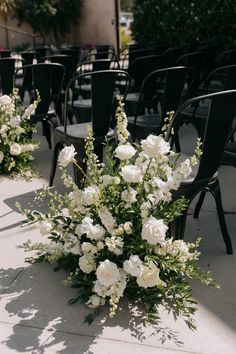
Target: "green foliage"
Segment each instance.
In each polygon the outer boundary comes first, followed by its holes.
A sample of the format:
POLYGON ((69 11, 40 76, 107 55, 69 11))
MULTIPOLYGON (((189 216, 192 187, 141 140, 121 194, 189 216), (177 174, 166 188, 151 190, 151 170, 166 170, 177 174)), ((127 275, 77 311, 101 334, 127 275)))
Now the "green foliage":
POLYGON ((134 20, 132 28, 134 36, 137 42, 145 46, 149 46, 161 42, 167 42, 174 45, 198 42, 203 43, 222 43, 225 47, 233 45, 236 41, 235 37, 236 25, 235 19, 236 3, 234 0, 226 0, 204 1, 194 0, 190 1, 186 0, 133 0, 133 12, 134 20))
POLYGON ((35 1, 27 0, 16 0, 15 17, 19 20, 20 24, 26 22, 30 24, 35 32, 37 32, 44 36, 48 34, 52 31, 56 39, 58 39, 60 35, 64 35, 69 32, 72 24, 78 22, 80 16, 80 12, 82 4, 82 0, 39 0, 35 1))

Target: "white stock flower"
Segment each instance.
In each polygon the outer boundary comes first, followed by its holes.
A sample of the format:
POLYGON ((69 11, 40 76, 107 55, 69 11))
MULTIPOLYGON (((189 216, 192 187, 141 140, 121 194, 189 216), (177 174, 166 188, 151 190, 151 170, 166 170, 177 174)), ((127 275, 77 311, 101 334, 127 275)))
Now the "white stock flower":
POLYGON ((17 116, 12 117, 9 122, 9 125, 13 128, 15 128, 19 126, 21 122, 21 118, 18 114, 17 116))
POLYGON ((150 157, 157 157, 161 155, 166 155, 170 150, 170 144, 164 140, 161 136, 157 136, 150 134, 146 139, 141 141, 141 145, 144 153, 146 154, 150 157))
POLYGON ((50 221, 46 220, 45 221, 41 221, 39 224, 40 228, 40 232, 42 236, 47 235, 50 233, 52 226, 50 221))
POLYGON ((116 264, 107 259, 101 263, 98 267, 96 272, 97 278, 100 284, 106 287, 108 287, 114 284, 118 281, 120 280, 120 275, 119 270, 116 264))
POLYGON ((128 189, 123 191, 122 191, 121 195, 121 199, 125 201, 126 203, 131 204, 136 202, 138 200, 136 199, 137 191, 135 189, 131 188, 128 189))
POLYGON ((105 300, 97 295, 93 294, 85 304, 87 307, 92 308, 96 308, 105 304, 105 300))
POLYGON ((141 182, 141 181, 143 177, 142 172, 140 167, 133 165, 129 164, 131 165, 127 165, 123 167, 122 168, 120 174, 123 177, 124 181, 131 183, 136 183, 141 182))
POLYGON ((119 158, 121 160, 127 160, 134 156, 136 152, 135 148, 131 145, 130 144, 126 144, 124 145, 120 145, 116 148, 114 153, 115 157, 119 158))
POLYGON ((111 213, 109 212, 107 208, 103 207, 102 209, 98 211, 98 214, 100 218, 103 225, 104 225, 108 232, 110 232, 110 233, 115 229, 117 225, 116 221, 113 217, 111 213))
POLYGON ((152 216, 145 220, 145 221, 143 225, 142 232, 141 234, 142 238, 152 245, 161 244, 165 241, 165 235, 168 228, 164 223, 162 219, 159 220, 152 216))
POLYGON ((120 184, 120 178, 116 176, 103 175, 102 178, 102 182, 103 186, 113 185, 117 185, 120 184))
POLYGON ((25 111, 22 116, 22 118, 30 117, 31 115, 35 113, 35 106, 34 104, 30 104, 25 110, 25 111))
POLYGON ((10 153, 12 156, 16 156, 20 155, 22 151, 21 146, 21 145, 17 143, 13 143, 10 147, 10 153))
POLYGON ((0 97, 0 105, 7 105, 12 104, 12 102, 11 97, 7 95, 4 95, 0 97))
POLYGON ((189 249, 187 244, 182 240, 176 240, 172 242, 171 252, 169 252, 173 255, 178 255, 178 258, 180 262, 185 262, 191 257, 191 253, 189 253, 189 249))
POLYGON ((69 146, 67 146, 61 150, 61 151, 58 158, 58 162, 60 166, 66 167, 67 165, 73 161, 74 157, 76 154, 75 149, 73 145, 69 146))
POLYGON ((131 255, 129 258, 129 260, 126 260, 123 264, 124 271, 133 276, 139 276, 142 270, 142 262, 139 257, 138 255, 131 255))
POLYGON ((0 151, 0 164, 1 164, 4 158, 4 155, 2 151, 0 151))
POLYGON ((0 135, 2 135, 6 133, 9 129, 9 127, 8 126, 4 124, 4 125, 1 126, 0 131, 0 135))
POLYGON ((94 240, 102 240, 105 234, 105 232, 104 228, 100 225, 99 224, 93 225, 93 220, 89 217, 85 217, 82 221, 81 225, 76 227, 75 233, 79 236, 81 236, 84 234, 86 234, 89 239, 94 240))
POLYGON ((94 185, 86 187, 83 191, 83 200, 85 205, 89 205, 94 204, 95 200, 97 197, 100 191, 98 186, 94 185))
POLYGON ((113 236, 112 237, 108 237, 105 239, 105 243, 109 251, 113 253, 118 256, 119 254, 120 256, 123 252, 123 247, 124 243, 122 238, 121 237, 117 237, 113 236))
POLYGON ((83 242, 81 246, 81 248, 84 254, 89 253, 91 255, 93 255, 97 253, 98 252, 98 248, 96 246, 89 242, 83 242))
POLYGON ((130 222, 125 222, 123 226, 124 230, 126 233, 127 234, 132 234, 132 222, 128 221, 130 222))
POLYGON ((86 255, 81 256, 79 259, 79 266, 83 273, 89 274, 90 273, 96 269, 96 265, 94 257, 91 255, 86 254, 86 255))
POLYGON ((161 283, 161 278, 160 280, 159 273, 160 271, 158 267, 152 262, 151 261, 149 265, 143 265, 140 273, 137 277, 137 284, 141 287, 145 288, 152 287, 156 286, 161 283))
POLYGON ((21 145, 21 148, 22 152, 29 152, 34 151, 35 147, 35 145, 31 144, 24 144, 26 145, 21 145))

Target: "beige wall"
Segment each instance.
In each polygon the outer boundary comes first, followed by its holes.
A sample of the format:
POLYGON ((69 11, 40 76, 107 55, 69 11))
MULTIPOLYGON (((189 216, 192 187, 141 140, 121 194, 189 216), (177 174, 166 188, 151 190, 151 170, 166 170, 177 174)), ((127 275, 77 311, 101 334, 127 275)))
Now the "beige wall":
MULTIPOLYGON (((71 33, 60 40, 60 44, 68 43, 69 44, 79 44, 83 45, 90 44, 112 44, 116 47, 115 4, 115 0, 83 0, 83 4, 81 20, 79 25, 74 26, 71 33)), ((9 31, 9 37, 10 47, 14 47, 23 43, 28 43, 32 44, 32 37, 11 31, 9 31)), ((24 24, 19 27, 17 25, 17 21, 9 19, 7 24, 12 27, 28 33, 33 33, 29 25, 24 24)), ((0 27, 0 47, 6 47, 5 30, 0 27)), ((53 38, 47 38, 47 44, 53 43, 53 38)), ((4 24, 4 21, 0 18, 0 24, 4 24)), ((40 42, 39 38, 36 42, 40 42)))

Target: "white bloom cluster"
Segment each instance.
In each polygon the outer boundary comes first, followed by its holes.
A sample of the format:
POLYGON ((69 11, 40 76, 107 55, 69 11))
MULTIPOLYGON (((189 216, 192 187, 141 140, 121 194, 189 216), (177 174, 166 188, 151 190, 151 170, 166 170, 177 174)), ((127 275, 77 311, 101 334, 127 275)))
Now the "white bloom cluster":
POLYGON ((38 147, 38 144, 27 137, 26 132, 34 131, 33 127, 29 125, 29 120, 30 116, 37 105, 37 101, 25 109, 20 106, 17 94, 17 90, 14 90, 12 96, 4 95, 0 97, 0 173, 14 173, 27 178, 28 172, 33 172, 32 169, 31 163, 33 159, 30 153, 38 147))
MULTIPOLYGON (((171 203, 173 190, 177 189, 182 182, 191 172, 193 159, 188 159, 176 165, 170 158, 172 154, 169 144, 160 136, 150 135, 142 141, 140 146, 133 147, 128 141, 127 121, 123 112, 118 118, 118 145, 113 155, 106 154, 107 162, 106 166, 99 164, 93 150, 93 137, 89 136, 85 149, 89 162, 88 179, 85 175, 85 187, 80 190, 71 180, 67 178, 66 169, 62 169, 64 183, 73 189, 67 194, 62 196, 52 192, 48 193, 51 198, 55 197, 55 203, 52 203, 51 212, 45 216, 39 215, 41 235, 52 239, 42 252, 47 254, 46 259, 52 261, 59 260, 62 256, 67 258, 75 268, 70 277, 86 288, 86 305, 91 308, 96 308, 104 304, 107 297, 110 305, 110 316, 114 315, 119 300, 125 290, 132 292, 132 296, 144 293, 147 300, 150 293, 153 298, 156 289, 158 301, 160 295, 164 298, 168 284, 168 277, 173 273, 170 286, 173 293, 175 273, 172 268, 176 266, 178 279, 190 262, 197 259, 198 254, 189 250, 194 247, 181 240, 172 240, 168 226, 172 216, 182 211, 185 205, 183 200, 178 203, 171 203)), ((73 146, 66 146, 59 155, 59 164, 65 168, 70 162, 75 162, 75 150, 73 146)), ((11 124, 17 126, 19 118, 14 118, 11 124)), ((17 144, 11 148, 13 153, 17 154, 17 144)), ((7 131, 8 127, 1 126, 2 131, 7 131)), ((191 274, 192 265, 188 269, 191 274)), ((0 152, 0 162, 2 157, 0 152)))

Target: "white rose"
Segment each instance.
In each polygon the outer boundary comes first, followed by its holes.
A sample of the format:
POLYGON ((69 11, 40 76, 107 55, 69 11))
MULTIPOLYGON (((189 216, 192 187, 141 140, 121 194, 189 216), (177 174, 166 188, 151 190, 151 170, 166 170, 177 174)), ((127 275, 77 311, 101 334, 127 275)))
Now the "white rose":
POLYGON ((4 156, 3 152, 1 150, 0 152, 0 165, 2 163, 4 156))
POLYGON ((9 127, 8 126, 4 124, 5 125, 2 125, 0 129, 0 133, 1 135, 6 133, 9 129, 9 127))
POLYGON ((10 97, 11 96, 5 95, 4 95, 0 97, 0 105, 7 105, 12 103, 12 101, 10 97))
POLYGON ((96 198, 98 195, 99 191, 99 187, 95 185, 93 185, 88 187, 83 190, 83 200, 85 205, 89 205, 94 204, 94 202, 96 198))
POLYGON ((28 106, 25 111, 23 115, 22 114, 22 118, 30 117, 31 115, 35 113, 35 106, 36 105, 32 104, 28 106))
POLYGON ((127 165, 123 167, 120 174, 126 182, 130 182, 137 183, 141 181, 143 176, 142 173, 141 168, 137 166, 133 165, 127 165))
POLYGON ((129 260, 126 260, 123 264, 124 271, 133 276, 137 276, 136 277, 141 274, 142 268, 142 262, 139 257, 138 255, 133 255, 129 257, 129 260))
POLYGON ((164 223, 162 219, 158 220, 152 216, 145 220, 145 221, 143 226, 141 235, 144 240, 147 240, 147 242, 153 245, 159 244, 163 244, 165 240, 165 234, 168 228, 164 223))
POLYGON ((164 140, 161 136, 157 136, 150 134, 146 139, 141 141, 141 145, 144 153, 148 155, 150 157, 156 157, 160 155, 166 155, 170 150, 170 144, 164 140))
POLYGON ((93 256, 87 254, 82 256, 79 259, 79 266, 82 271, 83 272, 87 274, 88 274, 95 270, 96 268, 96 264, 93 256))
POLYGON ((108 287, 114 284, 118 281, 120 280, 120 274, 116 264, 107 260, 105 260, 99 265, 96 272, 97 278, 100 284, 105 285, 103 286, 108 287))
POLYGON ((13 156, 17 156, 22 153, 21 145, 17 143, 13 143, 10 148, 10 154, 13 156))
POLYGON ((58 162, 60 166, 66 167, 67 165, 73 161, 74 157, 76 154, 75 149, 73 145, 69 146, 67 146, 61 150, 61 151, 58 158, 58 162))
POLYGON ((47 235, 49 234, 52 227, 51 222, 46 220, 41 222, 40 221, 39 227, 40 225, 40 232, 42 236, 47 235))
POLYGON ((136 281, 139 286, 145 288, 157 286, 161 281, 159 277, 159 268, 152 262, 148 265, 150 266, 142 266, 142 268, 141 272, 138 276, 136 281))
POLYGON ((136 151, 130 144, 125 144, 127 145, 119 145, 115 150, 115 157, 119 158, 121 160, 125 160, 129 159, 135 155, 136 151))
POLYGON ((21 122, 21 118, 18 114, 17 116, 11 118, 9 122, 9 125, 13 128, 15 128, 19 126, 21 122))

